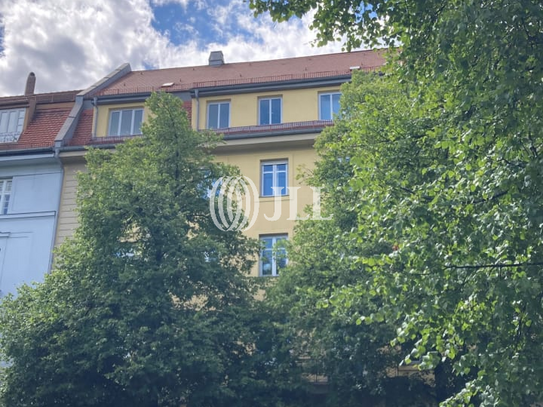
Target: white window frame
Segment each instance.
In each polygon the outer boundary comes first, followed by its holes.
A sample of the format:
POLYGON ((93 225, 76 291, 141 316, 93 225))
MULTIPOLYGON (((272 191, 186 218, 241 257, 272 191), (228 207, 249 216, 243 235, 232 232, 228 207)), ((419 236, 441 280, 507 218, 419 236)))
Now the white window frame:
MULTIPOLYGON (((277 243, 283 240, 288 240, 288 234, 276 234, 272 235, 260 235, 258 239, 262 242, 267 240, 271 240, 271 249, 267 249, 263 244, 260 254, 259 263, 259 276, 264 277, 275 277, 279 276, 279 270, 277 266, 276 251, 275 247, 277 243), (263 269, 264 265, 262 261, 264 257, 264 250, 271 250, 271 274, 265 274, 263 269)), ((288 256, 285 250, 281 249, 279 250, 284 251, 285 259, 285 265, 289 264, 288 263, 288 256)))
POLYGON ((9 213, 9 204, 11 200, 12 190, 13 185, 12 178, 5 178, 0 180, 0 215, 5 215, 9 213))
POLYGON ((281 124, 283 121, 282 110, 283 112, 282 103, 282 98, 281 96, 278 96, 274 97, 267 97, 259 98, 258 101, 258 124, 261 125, 268 125, 281 124), (279 105, 280 112, 279 113, 279 122, 277 123, 271 123, 272 113, 272 100, 279 100, 280 104, 279 105), (261 109, 261 103, 264 101, 269 101, 269 105, 268 112, 269 123, 267 124, 262 124, 261 109))
POLYGON ((21 134, 23 130, 26 111, 26 108, 19 108, 17 109, 12 109, 0 110, 0 131, 5 125, 5 131, 0 132, 0 136, 17 136, 21 134), (11 120, 12 122, 12 114, 15 113, 15 117, 14 119, 16 123, 14 131, 9 131, 11 120), (3 122, 5 124, 3 127, 3 122))
POLYGON ((280 196, 288 196, 289 175, 289 171, 288 160, 284 160, 266 161, 261 161, 261 186, 260 191, 261 197, 272 197, 277 196, 274 187, 279 187, 278 182, 278 174, 281 172, 277 168, 278 165, 285 165, 285 184, 283 192, 280 196), (270 195, 265 195, 265 190, 264 175, 268 173, 264 169, 264 165, 272 165, 273 167, 271 172, 273 181, 272 182, 272 190, 274 192, 270 195))
POLYGON ((206 129, 222 129, 230 127, 231 117, 231 105, 230 101, 215 101, 211 102, 208 102, 207 107, 206 129), (210 127, 210 112, 211 111, 210 107, 214 105, 218 105, 217 116, 217 127, 210 127), (228 105, 228 122, 226 126, 222 127, 220 125, 221 109, 223 105, 228 105))
POLYGON ((109 114, 108 127, 108 136, 113 137, 121 137, 137 135, 142 135, 141 131, 137 134, 134 127, 135 123, 135 114, 137 111, 141 111, 142 119, 141 123, 143 124, 144 120, 144 108, 136 108, 116 109, 110 110, 109 114), (122 119, 123 112, 131 112, 131 117, 130 134, 126 135, 120 135, 121 131, 122 119), (116 132, 112 132, 112 117, 114 113, 119 113, 119 119, 117 127, 116 132))
MULTIPOLYGON (((327 92, 319 93, 319 120, 334 120, 333 101, 333 96, 338 94, 341 98, 341 92, 337 91, 332 91, 334 92, 327 92), (321 98, 323 97, 326 96, 330 98, 330 119, 323 119, 322 116, 322 100, 321 98)), ((336 115, 339 114, 339 110, 336 114, 336 115)))

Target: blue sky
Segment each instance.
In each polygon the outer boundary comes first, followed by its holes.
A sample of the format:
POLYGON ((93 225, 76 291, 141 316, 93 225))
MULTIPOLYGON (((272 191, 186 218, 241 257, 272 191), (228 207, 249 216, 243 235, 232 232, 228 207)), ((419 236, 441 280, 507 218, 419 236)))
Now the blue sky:
POLYGON ((277 24, 266 15, 254 18, 248 4, 242 0, 13 0, 0 0, 0 96, 14 95, 23 93, 26 77, 30 71, 35 72, 37 79, 37 92, 44 92, 86 88, 125 62, 129 62, 133 69, 165 68, 179 66, 206 65, 210 51, 222 49, 227 63, 254 60, 262 60, 341 51, 341 44, 337 43, 321 48, 311 46, 316 34, 309 29, 310 17, 277 24))

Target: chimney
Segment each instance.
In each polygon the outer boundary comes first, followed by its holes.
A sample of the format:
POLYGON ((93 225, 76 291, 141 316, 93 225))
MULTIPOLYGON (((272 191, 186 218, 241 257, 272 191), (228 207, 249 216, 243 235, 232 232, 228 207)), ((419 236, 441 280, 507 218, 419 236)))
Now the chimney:
POLYGON ((210 53, 209 60, 209 66, 212 66, 217 67, 225 64, 224 59, 223 52, 221 51, 213 51, 210 53))
POLYGON ((30 72, 27 79, 26 84, 24 95, 27 96, 32 95, 34 94, 36 79, 35 74, 32 72, 30 72))

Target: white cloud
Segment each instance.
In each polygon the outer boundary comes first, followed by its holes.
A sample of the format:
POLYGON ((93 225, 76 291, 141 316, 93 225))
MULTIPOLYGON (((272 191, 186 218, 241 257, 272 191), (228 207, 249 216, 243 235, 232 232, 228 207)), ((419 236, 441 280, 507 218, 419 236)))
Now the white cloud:
POLYGON ((255 20, 247 5, 240 0, 232 0, 226 7, 202 0, 40 0, 0 0, 0 14, 5 30, 3 55, 0 53, 0 96, 23 93, 27 73, 34 71, 37 78, 37 92, 44 92, 86 88, 123 63, 130 62, 133 69, 142 69, 144 64, 160 68, 168 67, 206 64, 210 51, 221 49, 225 55, 226 62, 269 59, 340 51, 340 44, 333 44, 323 48, 312 47, 311 43, 316 36, 308 29, 310 18, 276 24, 266 15, 255 20), (203 46, 193 34, 199 29, 195 25, 197 21, 190 17, 176 23, 175 28, 188 38, 180 45, 172 44, 167 33, 163 35, 152 27, 153 14, 149 1, 153 4, 179 3, 189 11, 193 7, 197 9, 208 4, 207 13, 216 32, 215 41, 203 46), (250 32, 250 36, 239 35, 239 29, 250 32))

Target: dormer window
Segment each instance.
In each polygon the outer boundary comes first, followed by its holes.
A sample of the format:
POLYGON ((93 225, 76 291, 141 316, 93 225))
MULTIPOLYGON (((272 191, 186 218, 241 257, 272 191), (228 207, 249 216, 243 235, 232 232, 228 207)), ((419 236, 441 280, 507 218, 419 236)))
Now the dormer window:
POLYGON ((26 109, 13 109, 9 110, 0 110, 0 142, 16 142, 23 130, 26 109))
POLYGON ((138 135, 142 134, 141 129, 143 118, 143 108, 130 109, 114 110, 110 111, 109 125, 108 130, 108 136, 125 136, 138 135))
POLYGON ((333 120, 334 116, 338 115, 340 111, 340 102, 341 92, 332 92, 328 93, 321 93, 319 96, 319 120, 333 120))
POLYGON ((263 125, 278 124, 282 122, 282 99, 279 97, 275 97, 273 98, 263 98, 259 99, 259 125, 263 125))
POLYGON ((226 128, 230 127, 230 101, 224 101, 222 102, 212 102, 208 104, 207 119, 207 129, 217 129, 226 128))

